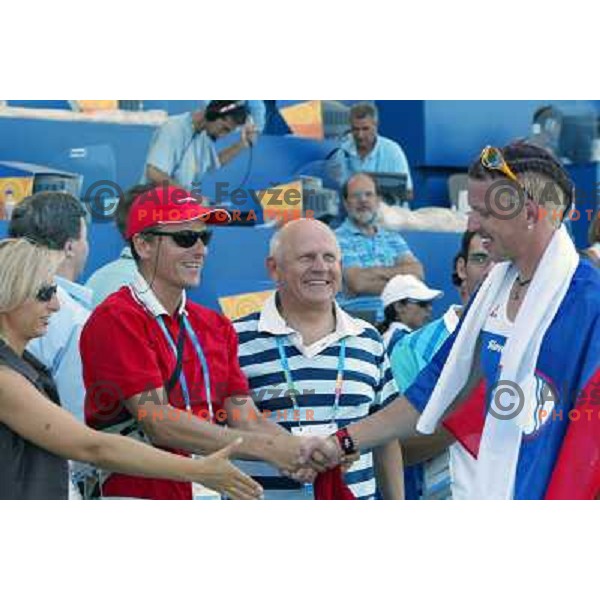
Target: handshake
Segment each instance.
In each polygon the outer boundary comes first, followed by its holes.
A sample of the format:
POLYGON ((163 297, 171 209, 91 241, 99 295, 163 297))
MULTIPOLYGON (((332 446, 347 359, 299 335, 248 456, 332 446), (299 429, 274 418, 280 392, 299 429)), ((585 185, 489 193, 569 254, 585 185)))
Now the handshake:
POLYGON ((272 438, 272 447, 267 460, 274 465, 285 475, 303 483, 311 483, 317 475, 335 467, 341 465, 345 471, 359 456, 359 452, 349 455, 344 453, 335 435, 327 437, 309 436, 295 436, 283 434, 272 438))

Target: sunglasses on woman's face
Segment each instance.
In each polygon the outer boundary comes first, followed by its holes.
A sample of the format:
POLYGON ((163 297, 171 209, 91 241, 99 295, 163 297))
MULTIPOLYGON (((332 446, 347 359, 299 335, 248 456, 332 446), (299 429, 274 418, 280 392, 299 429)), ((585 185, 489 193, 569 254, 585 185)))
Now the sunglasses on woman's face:
POLYGON ((169 237, 174 241, 176 245, 182 248, 191 248, 200 240, 204 246, 208 246, 209 243, 212 236, 212 231, 206 230, 199 231, 187 230, 173 232, 161 231, 155 231, 157 230, 148 232, 148 233, 155 236, 164 237, 169 237))
POLYGON ((51 285, 44 285, 39 288, 36 294, 36 300, 43 303, 48 302, 52 299, 57 292, 57 284, 51 285))

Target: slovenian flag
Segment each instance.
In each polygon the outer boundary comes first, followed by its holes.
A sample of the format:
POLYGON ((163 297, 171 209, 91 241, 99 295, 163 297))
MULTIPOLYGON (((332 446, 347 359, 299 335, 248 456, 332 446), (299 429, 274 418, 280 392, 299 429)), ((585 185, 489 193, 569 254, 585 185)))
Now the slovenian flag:
MULTIPOLYGON (((594 499, 600 496, 600 273, 586 261, 581 261, 561 306, 543 339, 535 373, 536 387, 535 411, 529 416, 528 425, 523 432, 515 481, 514 499, 594 499)), ((489 388, 483 376, 475 385, 464 402, 444 420, 443 424, 473 456, 477 457, 489 401, 489 388)))

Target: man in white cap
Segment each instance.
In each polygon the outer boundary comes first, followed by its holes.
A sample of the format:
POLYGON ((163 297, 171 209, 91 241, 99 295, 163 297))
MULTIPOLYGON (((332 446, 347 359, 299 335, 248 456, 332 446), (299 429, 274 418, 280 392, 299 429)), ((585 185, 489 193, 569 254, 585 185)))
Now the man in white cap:
POLYGON ((429 321, 431 317, 433 300, 443 297, 443 291, 430 288, 415 276, 410 275, 397 275, 388 281, 383 290, 381 297, 384 309, 384 320, 379 329, 382 334, 387 351, 390 356, 396 344, 407 334, 419 329, 429 321))

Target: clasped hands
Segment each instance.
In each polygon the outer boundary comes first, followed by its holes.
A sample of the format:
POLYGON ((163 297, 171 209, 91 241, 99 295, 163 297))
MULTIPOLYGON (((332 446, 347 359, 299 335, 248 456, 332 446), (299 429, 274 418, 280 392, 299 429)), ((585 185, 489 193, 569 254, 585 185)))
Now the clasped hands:
POLYGON ((339 465, 345 470, 358 458, 358 454, 347 456, 343 453, 335 436, 326 437, 281 435, 275 438, 276 451, 272 457, 272 461, 284 475, 303 483, 312 483, 317 475, 339 465))

